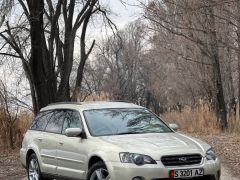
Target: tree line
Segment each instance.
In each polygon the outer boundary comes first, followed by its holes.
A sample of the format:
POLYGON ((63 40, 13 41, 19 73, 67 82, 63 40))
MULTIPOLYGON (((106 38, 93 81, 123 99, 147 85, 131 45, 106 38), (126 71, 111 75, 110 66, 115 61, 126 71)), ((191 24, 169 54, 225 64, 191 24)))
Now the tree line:
POLYGON ((211 109, 216 112, 222 130, 226 130, 228 126, 227 115, 231 113, 240 114, 237 109, 240 96, 240 10, 240 2, 236 0, 156 0, 140 3, 138 8, 142 8, 142 14, 139 19, 127 25, 124 29, 118 30, 109 17, 109 12, 107 8, 101 5, 101 0, 88 0, 84 1, 76 0, 66 1, 60 0, 56 1, 42 0, 37 1, 31 0, 18 0, 10 2, 10 6, 5 13, 7 18, 7 13, 17 14, 17 19, 1 18, 0 46, 0 54, 3 58, 2 62, 11 58, 20 60, 22 69, 29 83, 33 108, 35 114, 41 108, 52 102, 65 101, 82 101, 89 98, 105 96, 110 100, 121 100, 130 101, 153 109, 157 114, 172 109, 180 110, 185 106, 195 107, 200 101, 208 101, 211 109), (102 41, 87 43, 87 35, 89 23, 99 17, 104 18, 104 22, 114 30, 113 35, 107 35, 102 41), (80 47, 77 51, 81 54, 76 57, 76 48, 77 37, 78 35, 80 47))
POLYGON ((122 30, 118 32, 118 36, 111 36, 102 42, 95 57, 95 63, 89 63, 86 67, 85 80, 83 85, 88 93, 89 91, 97 93, 100 97, 102 92, 108 92, 108 99, 115 99, 131 101, 153 109, 157 113, 163 112, 169 109, 176 109, 180 110, 185 106, 196 107, 199 103, 204 101, 209 103, 209 108, 216 112, 219 120, 219 125, 223 131, 228 129, 228 115, 233 114, 239 117, 240 57, 240 51, 239 47, 240 39, 240 2, 236 0, 229 1, 219 0, 202 0, 198 1, 192 0, 153 0, 146 3, 141 3, 139 7, 143 9, 143 15, 136 21, 131 23, 122 30))

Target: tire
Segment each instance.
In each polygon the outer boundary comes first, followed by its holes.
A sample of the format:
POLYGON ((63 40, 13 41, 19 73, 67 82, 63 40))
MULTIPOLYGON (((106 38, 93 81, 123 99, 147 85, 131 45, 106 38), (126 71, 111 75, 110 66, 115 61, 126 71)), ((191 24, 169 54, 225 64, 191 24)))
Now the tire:
POLYGON ((45 180, 47 179, 43 178, 40 168, 38 160, 36 154, 33 153, 33 155, 32 153, 28 159, 27 164, 27 170, 28 180, 45 180))
POLYGON ((110 176, 106 167, 104 163, 100 161, 101 162, 98 162, 92 165, 89 170, 87 174, 87 180, 97 180, 101 179, 97 177, 101 176, 102 176, 102 178, 106 180, 111 180, 110 177, 110 176))

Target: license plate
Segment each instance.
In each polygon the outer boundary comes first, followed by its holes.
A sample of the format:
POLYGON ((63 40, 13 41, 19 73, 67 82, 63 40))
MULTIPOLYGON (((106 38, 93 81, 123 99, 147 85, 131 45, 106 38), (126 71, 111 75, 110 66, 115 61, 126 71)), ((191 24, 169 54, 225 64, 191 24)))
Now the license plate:
POLYGON ((174 170, 174 178, 186 178, 197 177, 204 176, 204 169, 200 168, 202 169, 190 169, 178 170, 174 170))

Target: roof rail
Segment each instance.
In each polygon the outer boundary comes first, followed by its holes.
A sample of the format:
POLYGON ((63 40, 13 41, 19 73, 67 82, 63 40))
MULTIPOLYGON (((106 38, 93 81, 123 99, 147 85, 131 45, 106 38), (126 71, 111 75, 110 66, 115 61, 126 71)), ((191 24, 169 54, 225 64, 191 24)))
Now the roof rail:
MULTIPOLYGON (((49 104, 48 106, 57 105, 67 104, 72 105, 82 105, 86 102, 74 102, 68 101, 70 102, 58 102, 49 104)), ((129 103, 134 104, 134 103, 130 101, 118 100, 110 100, 108 101, 90 101, 93 102, 118 102, 129 103)), ((87 100, 86 103, 88 102, 87 100)))
POLYGON ((133 103, 133 102, 126 100, 112 100, 107 102, 122 102, 129 103, 133 103))
POLYGON ((73 104, 78 105, 82 105, 81 102, 55 102, 57 103, 52 103, 47 106, 50 106, 55 105, 68 104, 72 105, 73 104))

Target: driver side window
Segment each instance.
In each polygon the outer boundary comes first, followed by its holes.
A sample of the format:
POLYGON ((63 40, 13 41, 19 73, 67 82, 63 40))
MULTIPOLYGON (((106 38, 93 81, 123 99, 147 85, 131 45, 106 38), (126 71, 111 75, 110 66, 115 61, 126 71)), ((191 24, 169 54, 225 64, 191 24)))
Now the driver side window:
POLYGON ((65 130, 68 128, 83 128, 81 122, 80 114, 76 111, 71 110, 67 110, 66 109, 65 114, 64 122, 62 130, 62 134, 65 134, 65 130))

